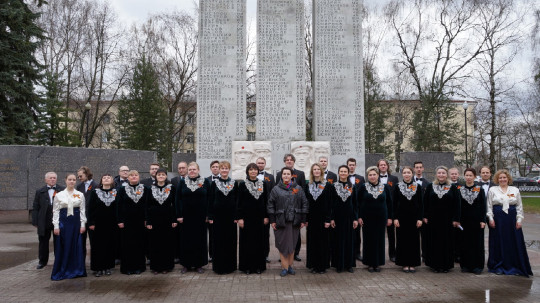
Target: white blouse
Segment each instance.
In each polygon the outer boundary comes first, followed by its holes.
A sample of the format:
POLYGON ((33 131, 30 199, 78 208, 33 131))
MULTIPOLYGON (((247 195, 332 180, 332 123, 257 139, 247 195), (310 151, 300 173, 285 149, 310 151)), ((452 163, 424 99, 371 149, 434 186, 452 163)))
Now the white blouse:
POLYGON ((67 190, 63 190, 55 195, 53 206, 53 219, 52 221, 55 229, 59 229, 59 221, 60 209, 67 208, 67 216, 73 216, 73 208, 77 207, 80 208, 80 215, 81 227, 85 227, 87 220, 85 213, 85 199, 84 194, 74 189, 70 195, 67 190))
POLYGON ((487 204, 487 216, 490 221, 493 220, 493 206, 497 205, 501 205, 504 212, 508 214, 508 210, 510 205, 515 205, 517 214, 516 217, 517 222, 522 222, 524 217, 522 201, 518 187, 508 186, 507 192, 503 193, 502 189, 498 186, 494 186, 489 189, 487 204))

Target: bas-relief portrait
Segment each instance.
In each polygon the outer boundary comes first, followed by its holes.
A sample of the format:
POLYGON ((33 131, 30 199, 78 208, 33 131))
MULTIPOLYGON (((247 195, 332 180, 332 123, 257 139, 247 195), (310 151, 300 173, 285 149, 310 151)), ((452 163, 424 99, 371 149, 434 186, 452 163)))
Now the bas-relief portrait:
POLYGON ((246 167, 249 163, 255 163, 257 158, 262 157, 266 158, 266 166, 264 170, 271 171, 271 160, 272 146, 270 141, 233 141, 232 146, 232 168, 231 177, 234 179, 245 179, 246 175, 245 171, 246 167))
POLYGON ((291 153, 295 156, 296 160, 295 164, 295 168, 303 171, 308 175, 310 171, 311 165, 319 162, 319 157, 326 156, 330 160, 331 151, 330 148, 330 142, 326 141, 296 141, 291 143, 291 153))

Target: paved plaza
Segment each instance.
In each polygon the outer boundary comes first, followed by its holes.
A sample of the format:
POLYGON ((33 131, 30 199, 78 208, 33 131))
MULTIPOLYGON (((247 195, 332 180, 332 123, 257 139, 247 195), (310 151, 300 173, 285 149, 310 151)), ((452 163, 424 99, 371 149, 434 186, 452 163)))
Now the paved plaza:
POLYGON ((277 251, 273 247, 268 271, 260 275, 246 275, 240 272, 221 276, 213 273, 208 265, 205 274, 192 273, 180 274, 178 265, 173 273, 154 275, 148 271, 140 275, 122 275, 117 268, 111 276, 95 277, 89 272, 89 277, 60 281, 51 281, 53 254, 48 266, 41 270, 36 270, 37 260, 37 236, 34 227, 27 223, 27 215, 23 212, 0 212, 0 302, 138 302, 292 302, 540 302, 540 215, 526 214, 524 230, 534 277, 499 276, 485 272, 481 275, 463 274, 456 268, 448 274, 435 274, 422 265, 415 274, 401 272, 400 268, 389 261, 380 273, 369 273, 359 261, 355 273, 337 273, 332 269, 325 275, 309 273, 305 266, 305 244, 301 253, 303 261, 295 263, 298 269, 295 276, 280 277, 277 251))

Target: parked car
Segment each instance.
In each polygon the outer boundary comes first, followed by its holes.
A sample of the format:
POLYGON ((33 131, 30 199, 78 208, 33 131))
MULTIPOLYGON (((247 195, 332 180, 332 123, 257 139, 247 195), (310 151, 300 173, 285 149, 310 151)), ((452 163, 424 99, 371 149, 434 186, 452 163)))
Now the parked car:
POLYGON ((526 177, 517 177, 513 179, 514 182, 523 183, 538 183, 538 181, 532 178, 526 177))
POLYGON ((540 183, 540 176, 536 176, 536 177, 531 178, 536 181, 538 183, 540 183))

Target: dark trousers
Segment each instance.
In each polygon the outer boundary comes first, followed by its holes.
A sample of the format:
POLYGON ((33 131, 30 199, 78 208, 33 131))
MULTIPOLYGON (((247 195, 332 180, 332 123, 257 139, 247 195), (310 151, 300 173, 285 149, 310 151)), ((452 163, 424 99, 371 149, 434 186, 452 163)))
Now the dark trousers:
POLYGON ((393 223, 392 225, 388 226, 387 229, 388 243, 389 248, 388 253, 389 251, 389 257, 391 258, 395 257, 396 253, 396 244, 395 231, 395 227, 393 223))
POLYGON ((354 247, 354 252, 355 256, 361 255, 361 228, 359 225, 354 231, 355 235, 353 247, 354 247))
MULTIPOLYGON (((39 260, 39 264, 43 265, 47 265, 49 258, 49 248, 50 240, 53 230, 51 229, 47 229, 46 228, 44 236, 39 236, 38 234, 39 245, 38 256, 39 260)), ((57 236, 53 236, 53 249, 54 249, 56 241, 57 241, 57 236)))
POLYGON ((301 233, 298 234, 298 239, 295 249, 294 255, 297 256, 299 255, 301 247, 301 233))
POLYGON ((209 241, 208 248, 209 257, 212 258, 213 258, 213 239, 214 235, 213 231, 213 227, 211 224, 207 223, 206 222, 208 231, 208 237, 209 241))
POLYGON ((265 229, 264 235, 264 239, 263 244, 265 257, 268 258, 270 250, 270 224, 269 224, 265 226, 264 231, 265 229))

